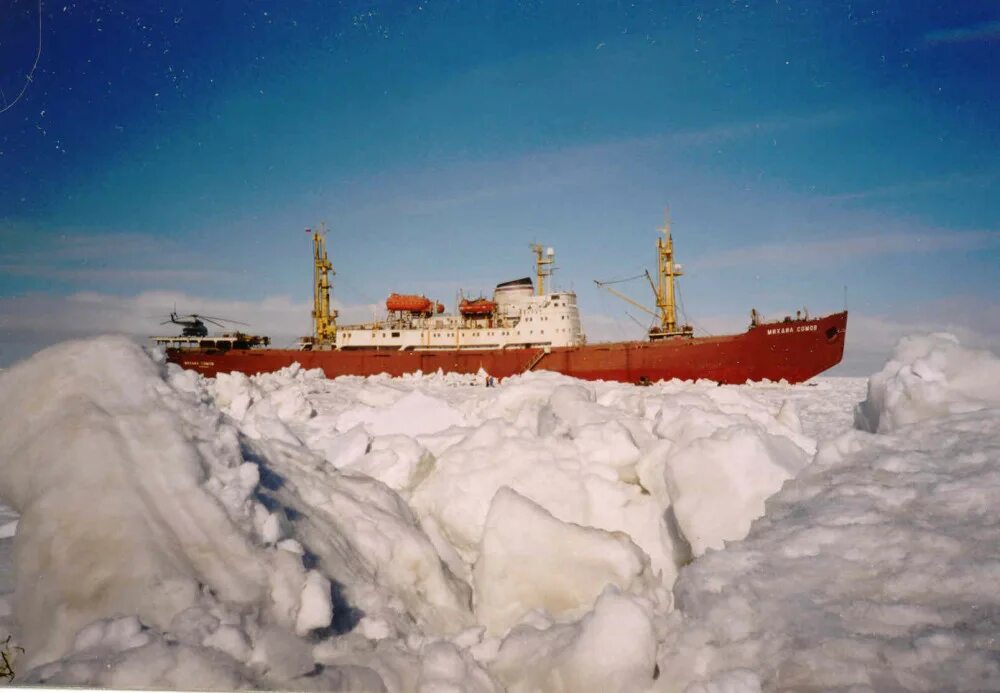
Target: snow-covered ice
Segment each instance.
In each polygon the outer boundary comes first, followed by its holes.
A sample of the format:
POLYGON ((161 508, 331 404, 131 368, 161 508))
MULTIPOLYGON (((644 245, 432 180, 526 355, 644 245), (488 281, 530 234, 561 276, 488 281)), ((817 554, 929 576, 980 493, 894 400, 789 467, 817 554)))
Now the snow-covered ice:
POLYGON ((871 428, 893 431, 885 436, 850 430, 822 443, 813 462, 768 502, 767 515, 756 523, 746 539, 694 562, 683 572, 675 588, 678 608, 661 651, 660 666, 664 679, 720 681, 738 671, 754 671, 756 684, 770 690, 1000 690, 1000 600, 995 589, 1000 569, 1000 398, 999 360, 987 352, 964 349, 949 335, 904 338, 886 367, 870 379, 867 398, 859 407, 859 420, 871 428))
POLYGON ((1000 406, 1000 362, 992 353, 966 349, 948 335, 905 338, 885 368, 870 379, 820 378, 804 385, 667 382, 648 387, 580 381, 542 370, 485 387, 485 374, 327 379, 297 366, 261 376, 229 374, 210 380, 176 367, 118 337, 59 344, 0 374, 0 496, 12 509, 0 509, 0 639, 11 632, 18 681, 120 687, 317 689, 363 691, 727 691, 827 689, 1000 689, 999 596, 1000 406))
POLYGON ((907 338, 901 340, 892 358, 881 371, 870 378, 867 399, 859 405, 856 414, 858 428, 874 432, 891 432, 922 421, 945 418, 950 415, 1000 407, 1000 361, 991 352, 964 348, 953 335, 943 333, 907 338))
POLYGON ((532 611, 539 610, 557 618, 582 616, 592 608, 597 598, 608 584, 638 594, 654 593, 647 555, 625 535, 561 522, 543 508, 504 486, 495 495, 488 514, 473 578, 476 616, 489 632, 503 635, 532 611))

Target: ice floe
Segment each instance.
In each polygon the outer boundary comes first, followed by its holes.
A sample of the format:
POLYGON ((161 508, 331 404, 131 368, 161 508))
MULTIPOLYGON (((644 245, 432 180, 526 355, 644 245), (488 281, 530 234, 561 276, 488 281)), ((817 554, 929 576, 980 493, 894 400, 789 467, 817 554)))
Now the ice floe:
POLYGON ((996 644, 1000 537, 994 511, 1000 501, 1000 365, 992 353, 965 349, 948 335, 907 338, 864 393, 865 381, 829 378, 798 386, 764 383, 736 387, 675 381, 646 387, 576 380, 542 370, 483 387, 483 377, 442 374, 328 380, 298 366, 259 376, 226 374, 210 380, 177 368, 121 338, 109 337, 60 344, 0 373, 0 497, 14 510, 0 515, 0 625, 13 635, 18 680, 36 683, 192 689, 252 687, 369 691, 734 691, 821 688, 997 689, 1000 683, 996 644))

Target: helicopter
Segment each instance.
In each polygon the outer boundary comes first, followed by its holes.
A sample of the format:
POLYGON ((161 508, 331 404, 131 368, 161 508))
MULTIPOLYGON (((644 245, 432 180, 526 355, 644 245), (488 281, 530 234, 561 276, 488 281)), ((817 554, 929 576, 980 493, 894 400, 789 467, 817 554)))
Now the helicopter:
POLYGON ((175 311, 171 311, 169 319, 162 322, 160 324, 174 323, 182 326, 182 336, 187 337, 204 337, 208 336, 208 329, 205 324, 206 321, 225 329, 226 327, 225 323, 247 326, 247 323, 226 319, 196 314, 178 315, 175 311), (181 318, 190 318, 189 320, 181 318))

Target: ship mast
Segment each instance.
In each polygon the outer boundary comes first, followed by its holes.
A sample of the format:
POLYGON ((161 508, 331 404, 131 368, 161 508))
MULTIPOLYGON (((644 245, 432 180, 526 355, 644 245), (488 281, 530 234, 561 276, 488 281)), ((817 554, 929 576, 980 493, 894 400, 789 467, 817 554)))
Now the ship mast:
POLYGON ((540 296, 544 295, 544 279, 552 274, 552 270, 550 266, 554 263, 554 248, 545 249, 541 244, 533 244, 531 247, 536 255, 537 293, 540 296))
POLYGON ((683 274, 679 265, 675 265, 669 213, 668 209, 665 213, 664 227, 658 229, 663 233, 663 237, 657 239, 658 262, 658 285, 656 289, 656 304, 659 311, 660 324, 659 329, 655 329, 650 333, 651 338, 655 338, 679 335, 692 335, 692 327, 685 325, 679 327, 677 321, 675 279, 683 274))
POLYGON ((314 305, 312 313, 314 320, 314 337, 315 343, 331 343, 335 341, 337 328, 336 323, 338 312, 330 309, 330 274, 335 274, 333 267, 327 256, 325 240, 326 227, 324 222, 319 229, 313 230, 314 266, 314 305))

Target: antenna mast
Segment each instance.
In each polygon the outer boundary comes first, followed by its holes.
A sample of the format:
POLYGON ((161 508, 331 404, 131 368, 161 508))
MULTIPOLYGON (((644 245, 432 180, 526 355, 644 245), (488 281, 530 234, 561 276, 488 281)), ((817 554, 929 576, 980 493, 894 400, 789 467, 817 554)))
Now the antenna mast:
POLYGON ((313 230, 314 264, 314 307, 312 313, 314 320, 314 335, 315 343, 330 343, 335 341, 337 328, 336 323, 338 312, 330 309, 330 291, 331 285, 329 276, 335 273, 332 264, 328 259, 325 245, 326 226, 324 221, 318 229, 313 230))
POLYGON ((550 247, 546 250, 541 244, 533 244, 531 247, 536 255, 537 295, 544 295, 544 281, 545 277, 551 276, 553 270, 550 266, 554 264, 554 249, 550 247))

